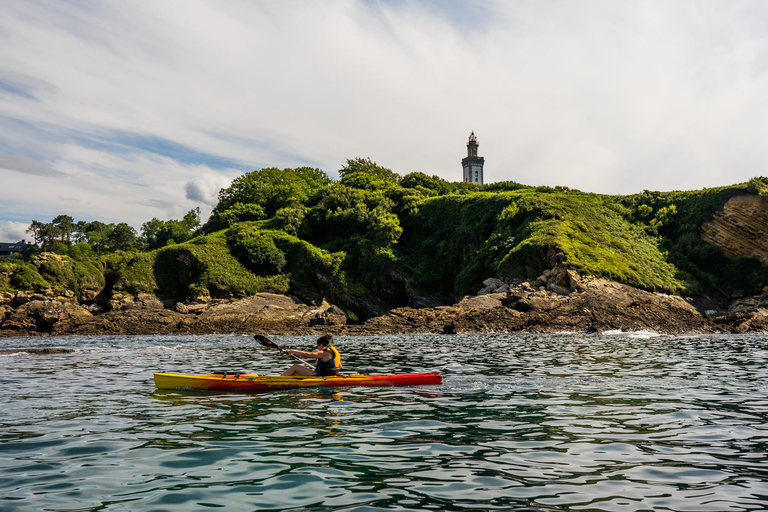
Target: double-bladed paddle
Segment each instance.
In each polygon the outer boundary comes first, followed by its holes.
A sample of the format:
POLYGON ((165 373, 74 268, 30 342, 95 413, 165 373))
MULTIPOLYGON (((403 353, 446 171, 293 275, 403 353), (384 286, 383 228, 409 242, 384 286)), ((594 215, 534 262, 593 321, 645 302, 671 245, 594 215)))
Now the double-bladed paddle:
POLYGON ((266 347, 276 349, 286 355, 294 358, 302 363, 306 366, 314 369, 314 367, 306 361, 293 354, 290 354, 282 348, 269 339, 262 335, 256 334, 258 335, 254 335, 254 339, 262 345, 266 347))

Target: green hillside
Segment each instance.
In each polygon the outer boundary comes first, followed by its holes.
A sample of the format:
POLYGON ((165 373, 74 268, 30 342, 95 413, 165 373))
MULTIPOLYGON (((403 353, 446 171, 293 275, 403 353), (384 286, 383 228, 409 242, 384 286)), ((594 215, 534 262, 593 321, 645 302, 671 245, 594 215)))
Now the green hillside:
POLYGON ((330 300, 342 306, 352 318, 362 318, 413 302, 415 296, 448 303, 463 295, 477 292, 486 278, 533 279, 558 262, 587 275, 602 277, 650 290, 684 294, 707 293, 714 290, 721 294, 752 294, 768 284, 768 270, 756 260, 726 257, 719 248, 701 241, 700 229, 732 196, 742 194, 768 194, 768 178, 759 178, 734 186, 687 192, 649 192, 627 196, 606 196, 562 188, 530 187, 511 182, 481 186, 447 181, 415 172, 403 177, 366 159, 349 160, 336 182, 317 169, 264 169, 246 174, 220 193, 220 201, 208 222, 195 233, 185 234, 195 224, 193 211, 182 221, 153 221, 144 225, 148 233, 144 248, 97 255, 87 243, 57 245, 58 260, 35 255, 28 261, 0 262, 0 291, 70 289, 79 295, 99 293, 102 299, 115 292, 150 293, 185 301, 205 294, 214 297, 240 297, 263 291, 294 294, 307 301, 330 300), (189 238, 178 245, 172 239, 189 238))

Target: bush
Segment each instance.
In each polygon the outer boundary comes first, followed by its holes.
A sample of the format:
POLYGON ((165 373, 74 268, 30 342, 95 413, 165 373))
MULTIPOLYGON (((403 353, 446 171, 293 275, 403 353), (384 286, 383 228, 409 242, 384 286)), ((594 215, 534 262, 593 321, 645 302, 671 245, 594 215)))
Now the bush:
POLYGON ((240 222, 256 221, 266 218, 266 214, 263 208, 257 204, 245 204, 238 202, 224 211, 219 216, 226 226, 231 226, 240 222))
POLYGON ((145 293, 153 293, 157 291, 158 286, 155 276, 155 268, 156 252, 148 253, 124 253, 113 255, 107 258, 108 274, 113 282, 113 291, 124 292, 132 294, 145 293))
POLYGON ((25 262, 20 262, 15 272, 11 275, 10 284, 15 290, 23 290, 44 291, 50 288, 50 284, 39 274, 34 266, 25 262))
POLYGON ((295 236, 299 231, 304 221, 307 212, 307 208, 301 205, 292 205, 278 210, 275 217, 279 227, 285 232, 295 236))
POLYGON ((272 237, 264 234, 254 227, 247 224, 240 224, 230 229, 227 235, 227 240, 235 256, 247 267, 256 273, 268 275, 279 273, 286 264, 285 254, 275 245, 272 237))

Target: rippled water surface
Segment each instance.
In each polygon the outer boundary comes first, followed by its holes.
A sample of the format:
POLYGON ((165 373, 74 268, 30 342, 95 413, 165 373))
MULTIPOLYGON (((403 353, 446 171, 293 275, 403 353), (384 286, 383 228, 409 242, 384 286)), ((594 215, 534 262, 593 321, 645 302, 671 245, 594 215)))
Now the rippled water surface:
MULTIPOLYGON (((277 374, 291 361, 243 336, 156 337, 138 336, 0 339, 0 349, 50 346, 76 348, 73 353, 46 355, 0 355, 0 510, 82 511, 93 510, 189 511, 223 507, 228 511, 277 510, 304 511, 444 510, 606 510, 736 511, 768 509, 768 338, 756 336, 706 336, 670 337, 635 334, 592 336, 567 334, 367 337, 337 337, 347 370, 373 373, 441 371, 445 377, 443 385, 399 388, 306 389, 255 394, 212 394, 156 391, 152 371, 204 373, 215 368, 277 374)), ((284 347, 312 348, 312 338, 273 338, 284 347)))

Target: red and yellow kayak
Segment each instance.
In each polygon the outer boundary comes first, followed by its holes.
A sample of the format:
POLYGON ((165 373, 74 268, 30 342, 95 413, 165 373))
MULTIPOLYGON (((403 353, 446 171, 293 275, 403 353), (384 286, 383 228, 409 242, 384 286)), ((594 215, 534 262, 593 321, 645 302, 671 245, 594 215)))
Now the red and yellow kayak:
POLYGON ((194 375, 159 372, 154 374, 154 380, 158 389, 167 390, 231 391, 265 391, 312 387, 384 386, 398 386, 432 384, 442 383, 442 375, 438 373, 374 375, 354 374, 322 377, 318 376, 268 376, 253 374, 227 373, 214 373, 203 375, 194 375))

